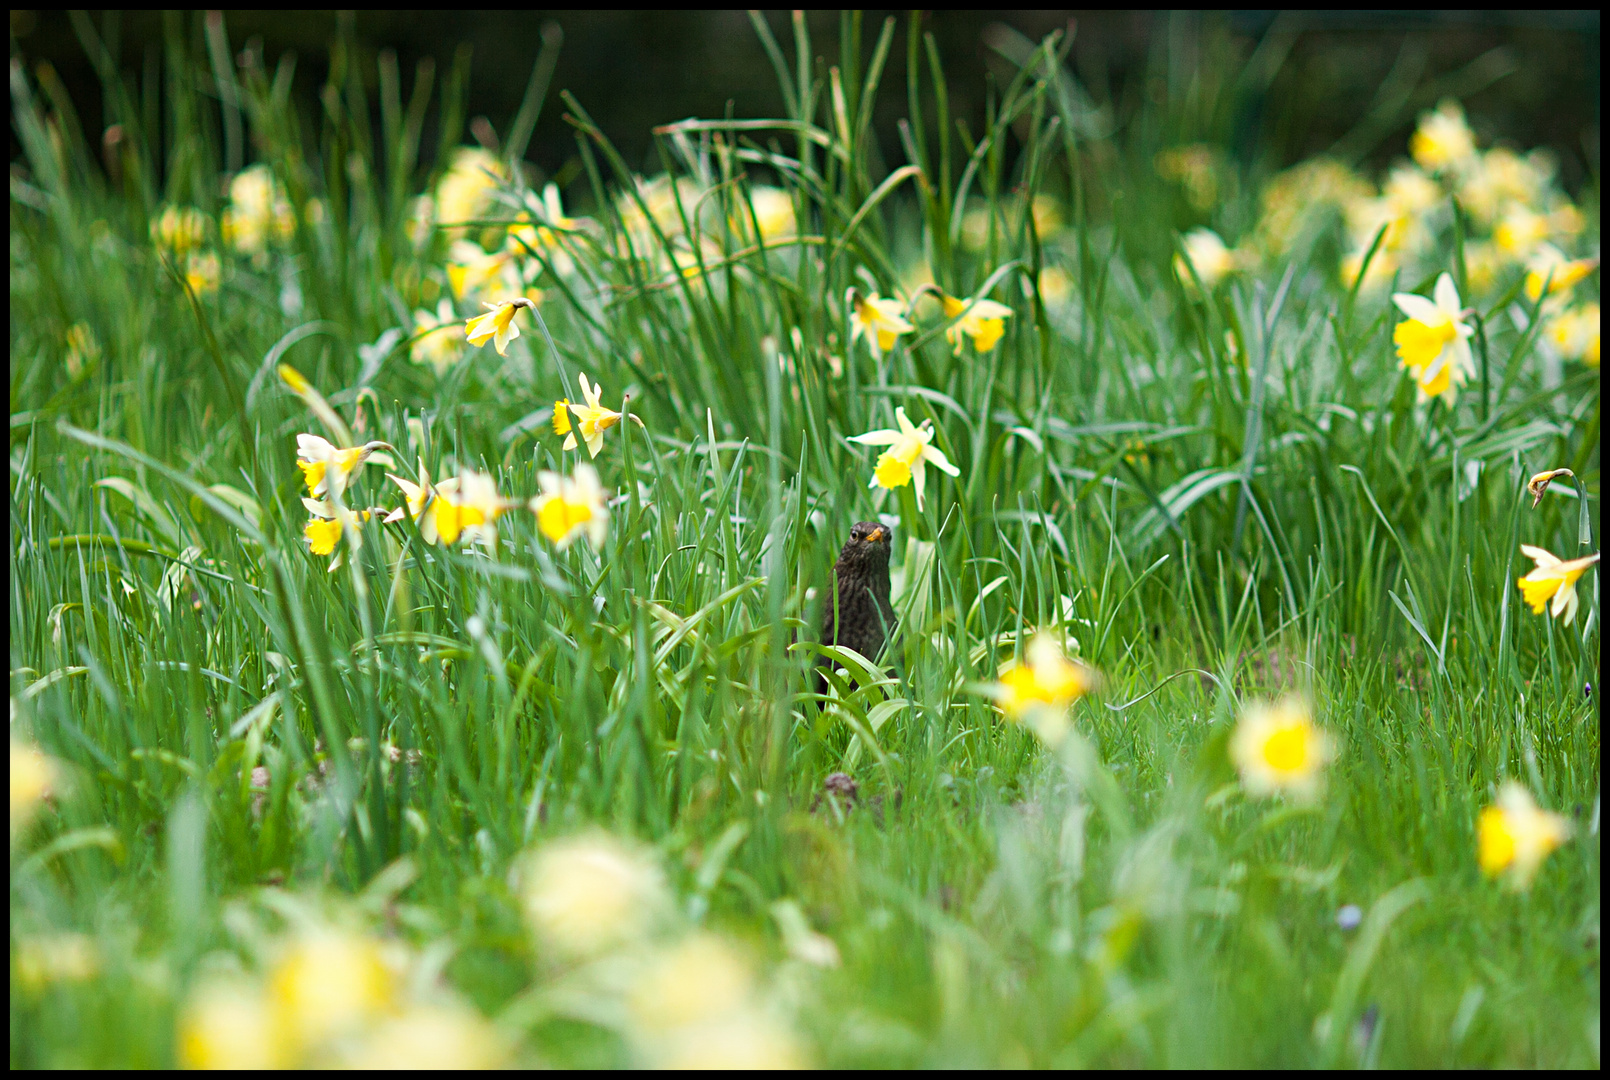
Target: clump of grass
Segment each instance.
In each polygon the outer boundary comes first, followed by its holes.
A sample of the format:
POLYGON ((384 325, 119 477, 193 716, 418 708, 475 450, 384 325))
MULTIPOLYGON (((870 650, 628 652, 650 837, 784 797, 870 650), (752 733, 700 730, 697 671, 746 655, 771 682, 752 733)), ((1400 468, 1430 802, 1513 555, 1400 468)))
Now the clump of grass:
MULTIPOLYGON (((222 18, 172 19, 160 86, 101 65, 118 134, 93 151, 50 73, 13 71, 13 102, 27 167, 12 182, 12 776, 12 1065, 203 1064, 209 1023, 291 1024, 301 949, 373 992, 341 998, 350 1026, 300 1034, 287 1064, 352 1061, 402 1027, 455 1032, 481 1064, 742 1061, 836 1065, 1593 1065, 1598 1059, 1598 587, 1589 567, 1575 623, 1534 616, 1517 593, 1521 542, 1572 558, 1592 552, 1598 481, 1599 376, 1548 343, 1549 291, 1497 284, 1469 316, 1479 372, 1449 398, 1422 401, 1392 349, 1397 310, 1368 274, 1389 230, 1365 240, 1351 288, 1337 265, 1357 237, 1321 215, 1216 278, 1166 222, 1167 178, 1212 155, 1158 153, 1215 139, 1213 102, 1163 102, 1119 134, 1065 65, 1067 40, 996 44, 1017 65, 977 135, 951 118, 933 44, 907 27, 905 162, 881 161, 868 129, 900 27, 890 19, 868 43, 847 15, 837 64, 817 60, 800 19, 787 49, 756 21, 788 106, 784 117, 682 121, 655 132, 659 175, 635 175, 579 101, 563 102, 578 137, 574 166, 548 178, 521 161, 554 58, 538 57, 525 109, 478 151, 462 152, 464 57, 441 80, 378 60, 379 123, 343 40, 313 116, 288 99, 290 62, 232 53, 222 18), (869 518, 895 530, 898 631, 882 658, 834 650, 830 694, 811 694, 822 589, 850 524, 869 518), (1567 819, 1527 833, 1537 877, 1483 878, 1476 821, 1509 780, 1567 819), (557 896, 636 928, 580 952, 532 898, 532 865, 579 844, 557 896), (461 322, 521 298, 497 341, 472 349, 461 322), (735 1006, 682 1015, 644 1006, 645 987, 735 1006), (1534 507, 1527 478, 1570 467, 1534 507)), ((1452 199, 1413 264, 1471 291, 1463 210, 1452 199)), ((1268 210, 1249 193, 1212 211, 1220 229, 1268 210)), ((1239 93, 1219 72, 1202 93, 1239 93)))

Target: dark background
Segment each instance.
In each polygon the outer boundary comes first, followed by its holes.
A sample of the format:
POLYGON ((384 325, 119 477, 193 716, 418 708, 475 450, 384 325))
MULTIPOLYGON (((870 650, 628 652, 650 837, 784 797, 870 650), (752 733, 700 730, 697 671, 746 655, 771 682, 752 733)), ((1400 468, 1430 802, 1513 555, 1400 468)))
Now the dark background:
MULTIPOLYGON (((983 127, 988 80, 1009 78, 1015 69, 985 43, 988 27, 1001 22, 1035 41, 1075 19, 1078 32, 1069 62, 1097 102, 1111 105, 1120 141, 1142 108, 1179 99, 1201 77, 1231 79, 1261 46, 1264 61, 1289 48, 1268 84, 1240 97, 1230 121, 1214 130, 1165 131, 1163 142, 1224 141, 1243 167, 1271 170, 1344 143, 1352 159, 1378 167, 1403 154, 1417 114, 1445 94, 1463 97, 1479 137, 1523 147, 1546 146, 1560 157, 1562 184, 1575 195, 1598 183, 1600 17, 1598 11, 1194 13, 1035 11, 925 12, 921 26, 935 35, 947 76, 953 112, 977 132, 983 127), (1355 130, 1393 68, 1415 76, 1405 101, 1377 130, 1355 130)), ((660 171, 649 133, 654 125, 691 116, 757 117, 783 115, 782 100, 769 63, 744 12, 700 11, 355 12, 229 12, 225 20, 232 50, 258 38, 270 68, 287 51, 295 52, 297 98, 311 105, 328 70, 329 46, 344 19, 361 70, 372 83, 379 51, 396 52, 407 92, 420 57, 435 56, 439 83, 461 42, 473 48, 468 115, 486 117, 500 134, 516 112, 548 23, 565 35, 555 77, 526 158, 547 173, 560 169, 576 150, 556 92, 570 90, 622 150, 627 162, 648 172, 660 171)), ((29 67, 48 61, 66 85, 91 140, 103 129, 100 84, 66 12, 15 9, 10 16, 13 55, 29 67)), ((906 13, 868 11, 863 18, 862 53, 869 55, 885 16, 896 15, 897 31, 874 118, 885 161, 902 162, 895 122, 905 114, 906 13)), ((158 12, 93 12, 88 17, 114 50, 132 88, 162 48, 162 17, 158 12)), ((838 63, 841 18, 834 12, 808 14, 814 52, 838 63)), ((786 11, 765 15, 792 66, 792 31, 786 11)), ((179 17, 198 61, 205 64, 200 12, 179 17)), ((13 128, 10 160, 17 162, 20 148, 13 128)))

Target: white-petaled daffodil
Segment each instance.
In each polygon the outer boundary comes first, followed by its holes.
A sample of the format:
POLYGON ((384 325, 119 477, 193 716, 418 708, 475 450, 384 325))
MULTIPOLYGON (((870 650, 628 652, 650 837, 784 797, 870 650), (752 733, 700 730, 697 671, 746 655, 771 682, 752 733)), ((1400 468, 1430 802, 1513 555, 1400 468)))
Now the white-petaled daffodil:
POLYGON ((535 308, 535 304, 528 298, 518 297, 498 304, 484 303, 483 306, 489 309, 485 314, 466 320, 466 333, 469 343, 478 347, 492 340, 499 355, 505 356, 508 343, 521 335, 513 319, 520 308, 535 308))
POLYGON ((332 501, 321 501, 303 496, 302 502, 311 515, 304 528, 304 536, 313 555, 334 556, 327 569, 332 572, 343 564, 343 554, 336 550, 344 532, 354 552, 361 548, 362 540, 361 525, 373 515, 371 510, 351 510, 332 501))
POLYGON ((992 350, 1004 334, 1004 321, 1014 313, 1007 305, 985 298, 971 302, 941 293, 940 297, 946 319, 959 320, 945 330, 945 338, 951 343, 956 354, 961 355, 964 337, 970 338, 976 351, 982 354, 992 350))
POLYGON ((1510 888, 1520 891, 1528 887, 1546 857, 1570 838, 1570 822, 1560 815, 1541 809, 1529 791, 1519 783, 1512 780, 1501 785, 1494 804, 1483 809, 1477 823, 1478 862, 1483 873, 1490 878, 1505 874, 1510 888))
POLYGON ((496 547, 495 519, 513 505, 498 493, 494 479, 486 474, 471 470, 442 480, 436 484, 425 515, 421 523, 421 534, 427 543, 452 545, 461 539, 477 541, 489 547, 496 547))
POLYGON ((1537 564, 1534 569, 1518 580, 1518 586, 1535 614, 1542 614, 1546 605, 1552 618, 1561 618, 1562 625, 1571 625, 1580 604, 1575 589, 1576 581, 1601 558, 1598 552, 1574 560, 1561 560, 1545 549, 1523 544, 1520 550, 1537 564))
POLYGON ((576 448, 578 432, 587 446, 590 457, 595 457, 602 447, 605 432, 621 420, 623 413, 601 406, 601 384, 591 384, 583 372, 579 377, 586 404, 577 404, 562 400, 555 403, 554 424, 556 433, 568 435, 562 448, 568 450, 576 448))
POLYGON ((847 295, 850 312, 851 336, 852 343, 862 337, 866 337, 875 359, 881 359, 882 355, 890 350, 899 336, 912 332, 915 328, 905 317, 905 307, 896 299, 873 295, 864 297, 853 287, 847 295))
POLYGON ((393 449, 390 444, 377 440, 355 447, 339 448, 320 436, 304 433, 297 435, 298 465, 304 475, 311 496, 328 498, 332 490, 338 494, 344 490, 353 472, 377 451, 393 449))
POLYGON ((560 551, 566 549, 578 535, 585 534, 595 549, 601 549, 607 534, 609 513, 597 473, 589 464, 579 464, 571 478, 549 471, 543 470, 537 475, 541 492, 530 500, 529 507, 536 516, 539 528, 560 551))
POLYGON ((1452 276, 1445 272, 1437 279, 1432 300, 1408 293, 1395 293, 1392 300, 1407 318, 1398 324, 1393 335, 1401 367, 1412 374, 1423 398, 1443 397, 1451 403, 1459 387, 1476 373, 1469 341, 1475 330, 1464 321, 1470 313, 1463 309, 1452 276))
POLYGON ((881 429, 851 437, 849 441, 867 445, 889 446, 879 457, 870 486, 894 489, 911 482, 914 486, 918 510, 923 507, 925 462, 954 477, 959 475, 959 469, 950 463, 944 454, 931 444, 934 434, 931 422, 926 420, 919 426, 911 424, 902 406, 895 410, 898 429, 881 429))

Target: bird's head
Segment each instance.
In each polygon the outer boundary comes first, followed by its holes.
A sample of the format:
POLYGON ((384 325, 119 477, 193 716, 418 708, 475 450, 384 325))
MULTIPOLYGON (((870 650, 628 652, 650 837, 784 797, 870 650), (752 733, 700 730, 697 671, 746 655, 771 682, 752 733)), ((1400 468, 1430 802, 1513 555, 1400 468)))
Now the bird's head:
POLYGON ((892 546, 892 529, 878 522, 861 521, 853 525, 849 537, 840 554, 840 562, 871 566, 876 565, 887 566, 892 546))

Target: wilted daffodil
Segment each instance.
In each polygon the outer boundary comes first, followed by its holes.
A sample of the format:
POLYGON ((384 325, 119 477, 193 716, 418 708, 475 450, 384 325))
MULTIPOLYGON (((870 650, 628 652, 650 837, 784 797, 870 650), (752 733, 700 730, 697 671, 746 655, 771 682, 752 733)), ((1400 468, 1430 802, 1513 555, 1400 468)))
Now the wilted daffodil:
POLYGON ((1479 816, 1477 828, 1478 859, 1482 872, 1489 877, 1505 874, 1511 888, 1518 890, 1527 888, 1546 857, 1570 837, 1570 824, 1563 816, 1540 809, 1528 789, 1514 781, 1507 781, 1499 790, 1495 804, 1484 808, 1479 816))
POLYGON ((912 332, 915 328, 905 317, 904 306, 896 299, 874 295, 864 297, 853 287, 846 296, 850 309, 851 343, 865 335, 875 359, 880 359, 883 354, 891 349, 899 336, 912 332))
POLYGON ((585 533, 595 550, 602 547, 607 531, 609 514, 597 473, 589 464, 579 464, 571 478, 546 470, 539 472, 538 477, 541 492, 530 501, 529 506, 537 518, 539 529, 562 551, 579 535, 585 533))
POLYGON ((1470 314, 1463 309, 1452 277, 1444 272, 1436 282, 1433 300, 1407 293, 1393 293, 1393 301, 1407 318, 1398 324, 1393 335, 1402 368, 1412 373, 1423 398, 1442 396, 1451 403, 1457 388, 1476 374, 1469 341, 1475 330, 1463 321, 1470 314))
POLYGON ((1535 509, 1540 503, 1551 482, 1559 477, 1575 477, 1573 471, 1568 468, 1559 468, 1534 474, 1527 482, 1527 492, 1533 496, 1532 508, 1535 509))
POLYGON ((1248 794, 1263 796, 1284 793, 1299 801, 1311 801, 1321 790, 1323 769, 1335 755, 1334 743, 1329 735, 1314 724, 1308 706, 1297 698, 1287 698, 1273 705, 1253 704, 1244 711, 1230 740, 1229 753, 1248 794))
POLYGON ((562 400, 555 403, 554 424, 556 433, 568 435, 562 448, 568 450, 576 448, 578 431, 588 449, 590 457, 595 457, 602 447, 605 432, 621 420, 623 414, 601 405, 601 384, 591 384, 583 372, 579 377, 586 404, 577 404, 562 400))
POLYGON ((310 494, 315 497, 327 497, 332 489, 337 493, 344 491, 351 474, 377 451, 394 449, 386 442, 375 440, 358 447, 338 448, 320 436, 303 433, 298 435, 298 464, 304 475, 310 494))
POLYGON ((344 531, 350 538, 350 544, 355 552, 361 547, 361 525, 373 515, 371 510, 351 510, 329 501, 320 501, 305 497, 301 500, 311 516, 304 528, 304 536, 313 555, 324 556, 335 555, 328 568, 332 573, 342 565, 343 556, 335 551, 344 531))
POLYGON ((945 330, 945 337, 952 344, 956 354, 960 356, 964 335, 971 339, 977 353, 991 352, 1004 333, 1004 321, 1014 313, 1007 305, 988 299, 979 299, 972 302, 941 294, 945 318, 960 320, 945 330))
POLYGON ((1584 279, 1597 267, 1599 259, 1595 258, 1570 260, 1552 244, 1545 243, 1539 247, 1528 262, 1524 288, 1526 296, 1535 303, 1542 298, 1546 281, 1550 295, 1565 292, 1584 279))
POLYGON ((474 471, 466 471, 458 476, 446 478, 438 483, 421 526, 422 537, 429 543, 453 544, 462 539, 479 541, 488 546, 496 545, 495 519, 513 505, 499 494, 494 480, 486 474, 474 471))
POLYGON ((1410 151, 1416 163, 1430 172, 1459 168, 1471 162, 1476 152, 1474 136, 1468 125, 1462 108, 1455 100, 1444 100, 1435 111, 1421 114, 1419 125, 1410 142, 1410 151))
POLYGON ((497 304, 483 303, 488 310, 485 314, 468 319, 466 323, 466 333, 469 343, 478 347, 483 345, 489 340, 493 340, 499 356, 505 356, 508 343, 521 335, 513 320, 519 308, 535 308, 535 304, 524 296, 497 304))
POLYGON ((1067 659, 1055 636, 1042 632, 1034 635, 1025 649, 1023 660, 1009 663, 1000 671, 999 682, 984 688, 1009 718, 1027 725, 1048 745, 1054 746, 1060 743, 1068 731, 1067 709, 1076 700, 1090 690, 1093 680, 1090 670, 1078 662, 1067 659))
POLYGON ((1571 625, 1580 603, 1574 586, 1585 571, 1600 560, 1599 552, 1578 559, 1563 561, 1544 549, 1523 544, 1520 550, 1537 564, 1534 569, 1517 581, 1525 600, 1536 614, 1542 614, 1547 605, 1551 617, 1560 618, 1563 612, 1562 625, 1571 625))
POLYGON ((1601 309, 1599 303, 1589 303, 1564 311, 1550 320, 1546 329, 1549 340, 1564 357, 1578 359, 1592 367, 1599 367, 1601 354, 1601 309))
POLYGON ((889 449, 880 454, 870 486, 893 489, 911 482, 914 486, 918 510, 923 507, 925 462, 954 477, 959 475, 959 469, 950 463, 943 453, 931 445, 934 433, 930 421, 925 420, 921 426, 912 425, 903 408, 898 406, 895 411, 898 429, 882 429, 851 437, 849 441, 867 445, 888 445, 889 449))
POLYGON ((1204 228, 1191 229, 1182 239, 1183 252, 1175 256, 1175 272, 1183 283, 1191 284, 1191 269, 1204 288, 1211 290, 1226 276, 1237 269, 1237 256, 1214 231, 1204 228))

